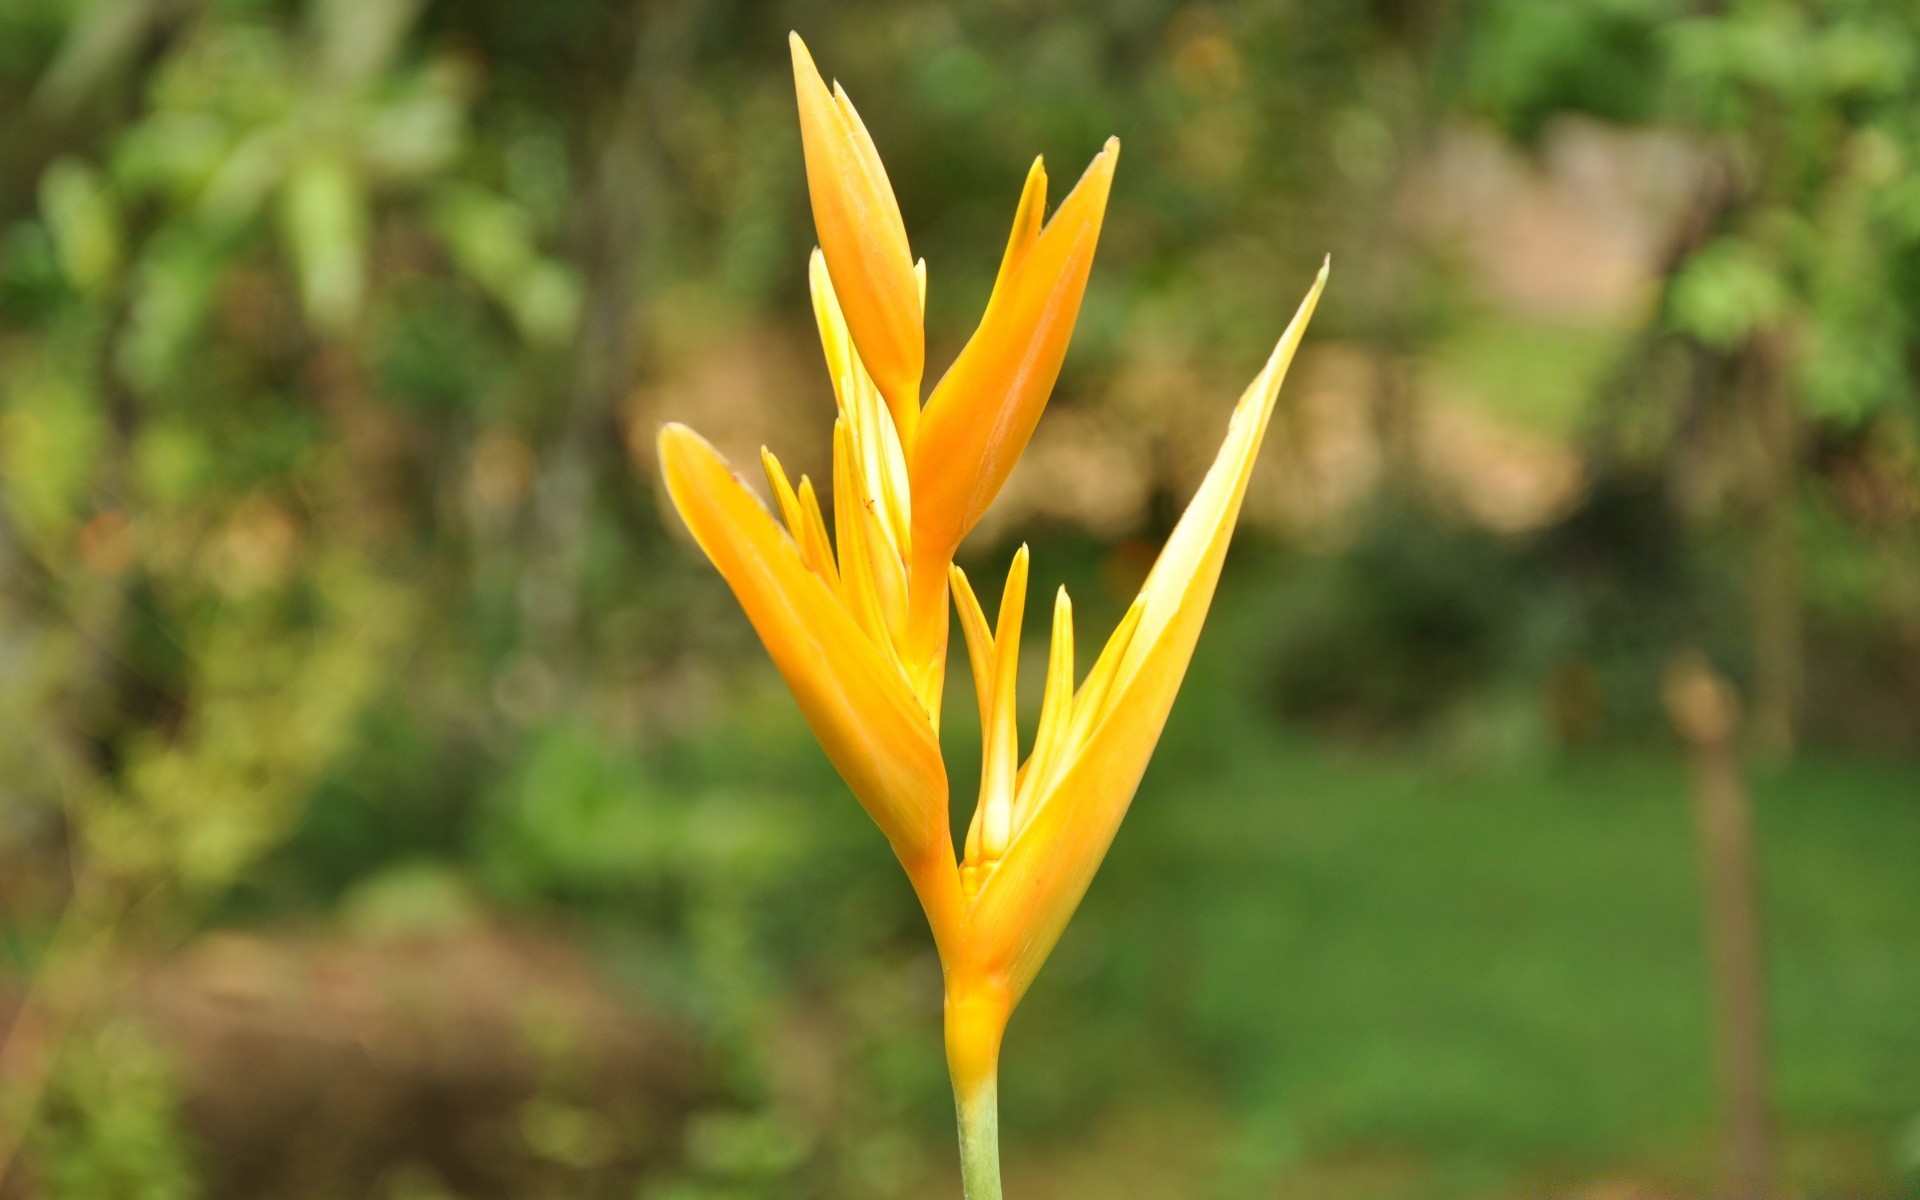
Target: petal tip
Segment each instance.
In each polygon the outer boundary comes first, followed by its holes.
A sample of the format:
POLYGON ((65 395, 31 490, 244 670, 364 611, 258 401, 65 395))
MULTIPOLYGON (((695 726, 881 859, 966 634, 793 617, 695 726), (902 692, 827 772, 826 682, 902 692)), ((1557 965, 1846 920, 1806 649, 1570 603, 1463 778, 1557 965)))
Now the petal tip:
POLYGON ((1117 137, 1110 137, 1100 151, 1093 156, 1073 191, 1085 194, 1088 202, 1095 203, 1102 209, 1116 171, 1119 154, 1119 141, 1117 137))
POLYGON ((663 478, 667 479, 671 488, 673 480, 678 477, 695 461, 703 457, 724 462, 722 457, 705 438, 692 428, 680 422, 669 421, 661 425, 656 436, 656 449, 663 478))
POLYGON ((789 44, 796 89, 803 99, 803 125, 806 116, 804 105, 809 94, 815 98, 815 102, 823 98, 830 100, 829 89, 806 44, 797 31, 789 31, 789 44))

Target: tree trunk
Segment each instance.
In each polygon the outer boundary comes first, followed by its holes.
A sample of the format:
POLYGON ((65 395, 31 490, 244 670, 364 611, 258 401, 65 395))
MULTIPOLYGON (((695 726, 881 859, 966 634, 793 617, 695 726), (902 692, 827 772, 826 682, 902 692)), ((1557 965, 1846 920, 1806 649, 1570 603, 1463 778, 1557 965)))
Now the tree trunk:
POLYGON ((1771 1200, 1775 1197, 1768 1102, 1764 973, 1751 806, 1734 747, 1735 707, 1729 687, 1696 652, 1677 659, 1667 670, 1666 697, 1674 725, 1688 747, 1701 856, 1706 939, 1714 992, 1714 1014, 1725 1158, 1722 1194, 1729 1200, 1771 1200))
POLYGON ((1799 441, 1798 420, 1788 393, 1786 351, 1777 333, 1757 337, 1748 350, 1741 381, 1756 432, 1754 537, 1751 586, 1754 647, 1754 739, 1756 751, 1776 765, 1792 758, 1798 742, 1804 667, 1801 559, 1794 500, 1799 441))

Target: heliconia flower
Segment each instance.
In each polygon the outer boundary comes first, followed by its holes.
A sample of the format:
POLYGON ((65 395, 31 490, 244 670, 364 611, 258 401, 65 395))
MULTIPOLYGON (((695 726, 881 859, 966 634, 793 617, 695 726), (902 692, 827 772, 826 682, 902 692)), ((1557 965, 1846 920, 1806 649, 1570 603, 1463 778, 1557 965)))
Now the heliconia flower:
POLYGON ((1086 284, 1119 150, 1111 139, 1049 222, 1044 220, 1046 176, 1038 161, 1029 174, 993 293, 975 333, 922 409, 924 266, 910 265, 903 222, 872 141, 843 91, 827 89, 797 35, 792 40, 809 182, 821 245, 810 262, 810 288, 835 397, 831 531, 811 479, 792 482, 771 453, 762 452, 777 519, 697 433, 670 423, 658 437, 664 482, 675 507, 739 600, 828 756, 902 861, 928 918, 945 973, 948 1057, 961 1117, 963 1169, 969 1198, 999 1197, 995 1098, 1000 1043, 1006 1022, 1077 908, 1133 797, 1190 661, 1277 395, 1328 276, 1322 269, 1265 366, 1234 408, 1225 442, 1135 600, 1083 677, 1078 677, 1071 603, 1063 588, 1056 596, 1040 721, 1024 763, 1014 714, 1028 567, 1026 548, 1016 554, 992 625, 952 556, 1006 479, 1030 437, 1055 382, 1086 284), (951 593, 966 644, 984 734, 981 793, 959 854, 949 826, 947 775, 938 740, 951 593))

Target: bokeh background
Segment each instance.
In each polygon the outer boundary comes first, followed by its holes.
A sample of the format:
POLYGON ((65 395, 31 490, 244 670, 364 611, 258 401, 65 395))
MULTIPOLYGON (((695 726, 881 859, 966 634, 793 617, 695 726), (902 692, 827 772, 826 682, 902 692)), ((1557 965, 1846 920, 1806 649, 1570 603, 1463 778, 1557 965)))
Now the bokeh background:
MULTIPOLYGON (((1740 699, 1736 790, 1756 826, 1775 1197, 1920 1195, 1920 20, 1907 0, 1270 0, 1241 4, 874 0, 0 0, 0 1170, 4 1195, 69 1200, 676 1200, 957 1195, 934 955, 897 865, 829 770, 734 604, 661 503, 650 445, 659 421, 685 419, 749 466, 760 443, 822 476, 832 403, 806 305, 807 211, 785 36, 798 27, 871 124, 930 275, 930 362, 947 362, 984 302, 1029 157, 1068 182, 1110 133, 1125 145, 1099 258, 1067 367, 1029 455, 962 561, 993 589, 1015 544, 1033 543, 1037 590, 1067 581, 1092 632, 1120 614, 1323 253, 1334 279, 1285 394, 1199 656, 1132 814, 1084 907, 1011 1028, 1002 1096, 1010 1192, 1018 1197, 1671 1200, 1715 1193, 1725 1120, 1694 784, 1661 696, 1675 656, 1704 654, 1740 699)), ((963 695, 948 702, 957 818, 969 812, 978 742, 963 695)))

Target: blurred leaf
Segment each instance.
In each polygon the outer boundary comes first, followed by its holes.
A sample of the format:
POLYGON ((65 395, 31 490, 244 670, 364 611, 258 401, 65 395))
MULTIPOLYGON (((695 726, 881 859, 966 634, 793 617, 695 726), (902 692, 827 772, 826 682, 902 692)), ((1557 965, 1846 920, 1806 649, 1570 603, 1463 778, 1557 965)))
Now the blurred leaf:
POLYGON ((607 1165, 618 1153, 619 1131, 606 1115, 592 1108, 562 1102, 550 1097, 537 1097, 522 1108, 520 1116, 520 1132, 529 1149, 538 1157, 578 1170, 589 1170, 607 1165))
POLYGON ((1819 67, 1823 90, 1833 95, 1852 98, 1871 97, 1894 97, 1912 86, 1916 67, 1920 62, 1920 39, 1915 38, 1913 25, 1867 18, 1840 22, 1822 33, 1810 50, 1819 67))
POLYGON ((583 301, 577 277, 568 267, 551 260, 540 260, 532 265, 523 277, 523 283, 512 303, 512 311, 521 333, 531 342, 543 345, 563 344, 577 327, 583 301))
POLYGON ((218 119, 207 113, 161 111, 130 126, 114 147, 113 174, 116 182, 130 194, 159 194, 177 203, 199 193, 219 167, 227 151, 228 131, 218 119))
POLYGON ((60 54, 42 80, 35 99, 52 113, 63 116, 100 92, 101 87, 139 52, 140 45, 161 7, 161 0, 97 0, 79 6, 60 54))
POLYGON ((420 11, 420 0, 311 0, 308 5, 321 78, 331 83, 358 86, 374 79, 391 66, 420 11))
POLYGON ((176 419, 151 422, 140 431, 133 448, 136 477, 142 489, 162 506, 175 507, 187 502, 197 494, 210 474, 212 452, 200 432, 185 422, 176 419))
POLYGON ((202 1193, 192 1165, 196 1150, 179 1112, 179 1099, 169 1059, 143 1030, 122 1021, 84 1032, 66 1044, 30 1136, 40 1182, 47 1200, 193 1200, 202 1193))
POLYGON ((783 1175, 802 1162, 811 1148, 804 1131, 778 1114, 714 1111, 695 1115, 686 1134, 688 1162, 698 1170, 722 1178, 760 1178, 783 1175))
POLYGON ((460 78, 450 64, 412 76, 399 90, 378 100, 364 119, 359 148, 360 160, 377 176, 388 179, 422 179, 448 166, 461 149, 466 132, 466 111, 460 78))
POLYGON ((1661 61, 1659 34, 1663 23, 1672 19, 1674 5, 1663 0, 1591 0, 1587 2, 1540 4, 1525 0, 1498 0, 1476 11, 1474 33, 1466 48, 1469 86, 1477 104, 1524 138, 1531 138, 1550 115, 1566 111, 1582 112, 1617 121, 1644 120, 1658 96, 1661 61))
POLYGON ((532 266, 535 257, 526 215, 513 203, 476 186, 462 184, 443 189, 433 210, 437 227, 462 268, 498 296, 506 296, 532 266))
POLYGON ((482 284, 492 296, 510 312, 523 335, 535 343, 556 344, 571 335, 579 317, 581 299, 578 281, 568 268, 540 256, 532 240, 530 222, 524 210, 511 201, 472 185, 456 185, 441 192, 434 210, 436 225, 462 269, 482 284))
POLYGON ((7 382, 4 408, 0 408, 0 475, 5 481, 4 495, 12 518, 27 532, 41 539, 59 538, 72 529, 83 515, 93 480, 94 469, 105 440, 106 427, 96 399, 80 381, 43 362, 36 370, 18 371, 7 382))
POLYGON ((545 889, 575 885, 630 887, 641 885, 670 870, 677 842, 675 817, 660 802, 639 764, 612 752, 586 731, 561 724, 534 736, 515 770, 496 788, 491 808, 496 818, 485 838, 497 873, 522 887, 545 889))
POLYGON ((258 213, 288 169, 288 158, 298 150, 281 127, 271 126, 242 137, 224 153, 208 177, 197 204, 197 215, 213 229, 229 229, 240 226, 258 213))
POLYGON ((340 917, 345 926, 357 936, 375 939, 403 937, 444 937, 472 927, 482 918, 481 903, 459 871, 445 864, 416 861, 394 865, 356 884, 339 902, 340 917))
POLYGON ((25 326, 48 318, 71 295, 51 235, 42 222, 24 221, 13 226, 0 241, 0 318, 25 326))
POLYGON ((128 377, 143 387, 154 388, 169 380, 181 364, 184 353, 203 328, 224 263, 221 246, 190 231, 175 229, 156 236, 141 256, 134 269, 127 326, 117 350, 117 362, 128 377))
POLYGON ((1674 323, 1710 345, 1730 349, 1781 318, 1789 304, 1789 292, 1770 261, 1754 245, 1738 239, 1726 238, 1712 244, 1686 263, 1672 284, 1671 303, 1674 323))
POLYGON ((364 184, 340 155, 323 148, 306 153, 294 164, 281 198, 281 227, 296 268, 306 312, 322 330, 338 335, 347 331, 359 315, 364 295, 369 213, 364 184))
MULTIPOLYGON (((320 565, 305 621, 279 604, 270 578, 256 578, 257 594, 232 596, 229 616, 174 635, 187 638, 185 673, 178 690, 190 700, 189 717, 178 731, 143 731, 126 746, 123 780, 103 784, 90 805, 85 830, 90 858, 105 872, 175 885, 193 896, 219 895, 245 867, 287 835, 309 790, 346 745, 396 646, 409 630, 407 597, 338 557, 320 565)), ((299 547, 275 540, 270 528, 250 531, 229 526, 221 581, 272 570, 290 576, 299 547)), ((273 519, 257 506, 254 520, 273 519)))
POLYGON ((409 291, 390 296, 378 322, 375 360, 383 390, 398 402, 418 411, 444 413, 471 411, 485 402, 511 363, 500 318, 477 289, 447 281, 429 281, 409 291))
POLYGON ((122 255, 119 212, 107 184, 96 170, 70 157, 53 163, 40 178, 40 205, 62 267, 70 283, 79 292, 97 298, 103 295, 118 276, 122 255))

